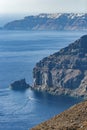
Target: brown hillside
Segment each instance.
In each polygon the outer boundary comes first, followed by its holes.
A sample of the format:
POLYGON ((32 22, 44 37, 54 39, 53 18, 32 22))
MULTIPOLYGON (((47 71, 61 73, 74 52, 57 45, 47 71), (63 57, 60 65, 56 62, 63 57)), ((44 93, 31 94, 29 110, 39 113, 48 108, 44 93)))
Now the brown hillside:
POLYGON ((76 105, 75 105, 69 109, 58 115, 47 121, 43 123, 42 123, 34 128, 30 129, 33 130, 87 130, 87 101, 83 101, 85 102, 80 103, 76 105))

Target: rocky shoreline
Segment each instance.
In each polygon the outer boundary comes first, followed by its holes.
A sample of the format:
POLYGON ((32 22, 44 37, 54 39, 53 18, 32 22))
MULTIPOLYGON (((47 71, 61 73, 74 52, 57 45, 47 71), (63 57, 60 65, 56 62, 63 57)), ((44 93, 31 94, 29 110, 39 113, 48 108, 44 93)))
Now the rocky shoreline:
POLYGON ((33 74, 34 84, 33 86, 28 85, 25 80, 25 79, 17 81, 16 81, 10 85, 12 89, 19 90, 23 90, 29 88, 29 87, 34 90, 38 91, 45 92, 49 93, 53 95, 65 95, 73 97, 76 97, 87 98, 87 35, 84 35, 79 39, 72 43, 68 46, 53 54, 48 57, 46 57, 36 64, 36 65, 33 70, 33 74))
POLYGON ((86 98, 87 96, 87 35, 83 36, 77 40, 73 43, 66 47, 62 49, 58 52, 43 59, 39 62, 38 62, 33 70, 34 85, 33 89, 39 91, 44 91, 54 95, 68 95, 74 97, 79 97, 86 98))
MULTIPOLYGON (((26 83, 25 79, 20 80, 15 82, 11 84, 11 88, 14 90, 25 90, 28 88, 30 88, 34 90, 34 91, 38 91, 45 92, 49 93, 53 95, 61 95, 75 97, 80 98, 87 99, 87 35, 84 35, 73 43, 66 47, 62 49, 58 52, 43 59, 39 62, 38 62, 33 70, 34 85, 32 87, 26 83)), ((42 123, 34 128, 30 129, 33 130, 77 130, 87 130, 87 100, 85 101, 80 103, 74 106, 60 114, 47 121, 43 123, 42 123)))
POLYGON ((24 88, 24 89, 29 87, 32 88, 33 90, 50 93, 50 94, 55 95, 67 95, 73 97, 78 97, 87 98, 87 35, 84 35, 79 39, 72 43, 68 46, 62 49, 58 52, 54 53, 55 54, 48 56, 50 57, 46 57, 37 63, 33 70, 33 74, 34 84, 32 87, 29 85, 23 80, 23 83, 22 80, 21 80, 10 85, 12 89, 16 88, 16 89, 24 88), (19 86, 20 87, 15 88, 17 87, 15 86, 19 86))

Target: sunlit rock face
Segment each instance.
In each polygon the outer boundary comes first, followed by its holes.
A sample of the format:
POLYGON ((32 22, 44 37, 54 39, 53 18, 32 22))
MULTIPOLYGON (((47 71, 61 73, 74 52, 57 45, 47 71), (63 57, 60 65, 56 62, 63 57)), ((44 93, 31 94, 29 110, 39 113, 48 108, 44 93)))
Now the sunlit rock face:
POLYGON ((77 40, 73 43, 66 47, 62 49, 58 52, 43 59, 39 62, 38 62, 33 70, 34 84, 34 89, 36 89, 42 91, 46 91, 50 93, 55 95, 59 95, 64 94, 62 95, 78 96, 82 96, 82 97, 86 96, 87 90, 87 35, 83 36, 77 40))

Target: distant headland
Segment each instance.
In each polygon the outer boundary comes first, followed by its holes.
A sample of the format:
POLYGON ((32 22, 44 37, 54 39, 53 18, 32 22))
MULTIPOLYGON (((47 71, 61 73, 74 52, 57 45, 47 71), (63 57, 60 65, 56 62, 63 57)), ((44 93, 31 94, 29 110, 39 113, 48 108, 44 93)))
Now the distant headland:
POLYGON ((87 30, 87 14, 85 13, 55 13, 57 14, 53 13, 55 14, 43 14, 35 15, 24 17, 24 19, 23 19, 12 21, 6 24, 2 27, 0 29, 5 30, 60 30, 58 31, 63 30, 87 30))

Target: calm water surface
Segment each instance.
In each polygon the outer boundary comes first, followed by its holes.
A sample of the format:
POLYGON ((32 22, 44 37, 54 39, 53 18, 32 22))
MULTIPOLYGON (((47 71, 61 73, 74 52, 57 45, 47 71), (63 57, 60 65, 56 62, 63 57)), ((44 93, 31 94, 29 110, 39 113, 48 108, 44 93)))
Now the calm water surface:
POLYGON ((72 105, 80 101, 78 100, 66 97, 60 97, 52 96, 48 94, 35 92, 29 89, 29 90, 22 92, 16 92, 9 89, 9 84, 16 80, 23 79, 21 78, 26 78, 26 81, 32 85, 33 80, 32 76, 32 72, 33 68, 38 61, 47 56, 57 51, 66 46, 70 43, 77 39, 84 34, 87 34, 84 32, 63 32, 65 31, 57 32, 58 31, 49 32, 41 31, 43 32, 37 31, 38 32, 33 31, 29 32, 27 31, 23 32, 17 31, 0 31, 0 130, 5 130, 3 129, 10 130, 27 130, 31 128, 41 122, 46 120, 55 115, 63 111, 72 105))

